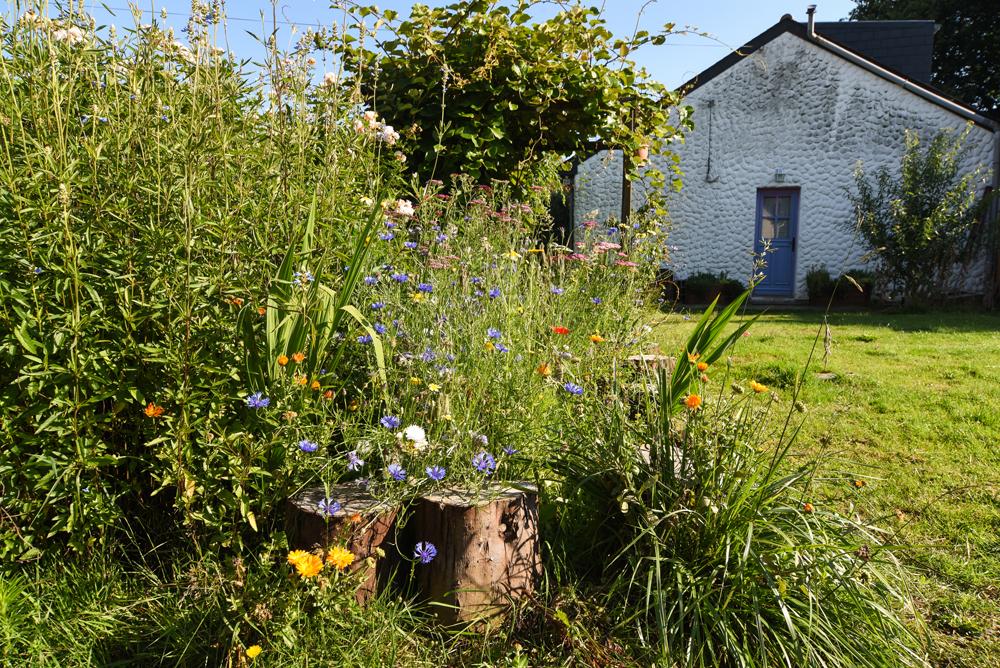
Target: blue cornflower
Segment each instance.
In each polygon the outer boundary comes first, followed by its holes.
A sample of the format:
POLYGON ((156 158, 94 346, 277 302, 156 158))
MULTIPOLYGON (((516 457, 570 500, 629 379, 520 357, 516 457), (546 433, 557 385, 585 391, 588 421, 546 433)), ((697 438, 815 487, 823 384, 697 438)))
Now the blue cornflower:
POLYGON ((382 241, 390 241, 395 238, 394 237, 395 235, 391 232, 387 232, 380 234, 379 237, 382 241))
POLYGON ((341 510, 342 507, 340 503, 334 500, 325 498, 317 503, 318 510, 323 514, 332 516, 341 510))
POLYGON ((387 471, 392 478, 397 481, 401 481, 405 480, 407 475, 405 470, 402 466, 397 463, 393 463, 387 467, 387 471))
POLYGON ((44 271, 39 267, 34 267, 33 270, 32 270, 35 275, 39 275, 44 271))
POLYGON ((481 451, 472 458, 472 464, 479 472, 489 476, 496 468, 496 463, 494 457, 490 454, 484 451, 481 451))
POLYGON ((441 481, 445 477, 446 473, 446 469, 438 465, 425 468, 427 476, 431 479, 435 481, 441 481))
POLYGON ((394 280, 400 283, 404 283, 409 280, 409 276, 405 273, 395 273, 390 277, 394 280))
POLYGON ((436 355, 431 348, 426 348, 424 352, 421 355, 421 361, 428 363, 433 361, 436 359, 436 355))
POLYGON ((566 291, 562 288, 557 286, 553 286, 549 289, 551 293, 557 296, 561 295, 566 291))
POLYGON ((504 446, 503 448, 503 452, 507 455, 509 456, 513 455, 517 453, 517 449, 514 448, 510 446, 504 446))
POLYGON ((411 241, 406 241, 403 245, 406 249, 412 250, 416 249, 418 246, 417 242, 411 241))
POLYGON ((474 293, 473 292, 475 298, 479 298, 483 296, 484 293, 483 292, 479 290, 475 290, 474 293))
POLYGON ((106 117, 100 116, 96 119, 101 123, 108 123, 108 118, 106 117))
POLYGON ((384 222, 385 227, 389 229, 392 229, 396 227, 396 223, 388 219, 387 218, 384 222))
POLYGON ((508 353, 510 348, 499 342, 493 345, 496 352, 503 353, 508 353))
POLYGON ((488 338, 493 339, 498 339, 502 338, 502 333, 498 330, 494 328, 488 328, 487 333, 488 338))
POLYGON ((432 543, 426 542, 419 542, 415 544, 414 553, 414 558, 419 559, 421 564, 429 564, 437 555, 437 549, 432 543))
POLYGON ((448 240, 448 236, 442 233, 437 235, 436 240, 438 243, 442 243, 448 240))
POLYGON ((373 341, 373 337, 368 334, 364 334, 357 337, 358 343, 363 344, 371 344, 373 341))
POLYGON ((314 452, 318 449, 318 444, 314 441, 303 439, 299 441, 298 446, 301 451, 309 453, 314 452))
POLYGON ((598 305, 602 304, 603 300, 599 297, 593 297, 592 299, 591 297, 591 302, 596 305, 598 305))
POLYGON ((433 288, 432 284, 428 283, 419 283, 416 288, 419 292, 429 293, 433 292, 433 288))
POLYGON ((367 276, 363 278, 365 285, 373 285, 377 284, 378 280, 379 279, 375 276, 367 276))
POLYGON ((347 465, 347 471, 359 471, 364 465, 364 460, 359 457, 357 451, 351 451, 347 453, 348 464, 347 465))
POLYGON ((370 305, 370 308, 375 311, 381 310, 385 307, 385 303, 383 302, 375 302, 370 305))
POLYGON ((314 280, 314 277, 312 273, 308 271, 303 272, 295 272, 293 275, 293 283, 298 286, 301 286, 314 280))
POLYGON ((380 423, 382 426, 388 429, 394 429, 398 428, 401 424, 401 419, 393 415, 386 415, 381 418, 380 423))
POLYGON ((578 396, 582 395, 584 391, 582 387, 571 382, 568 382, 563 385, 564 390, 573 395, 578 396))
POLYGON ((494 287, 489 290, 488 295, 492 300, 501 296, 501 291, 498 287, 494 287))
POLYGON ((480 277, 472 277, 471 282, 474 285, 480 285, 483 281, 484 280, 480 277))
POLYGON ((270 399, 262 394, 261 392, 257 392, 246 398, 246 403, 247 407, 254 409, 267 408, 270 403, 270 399))
POLYGON ((617 227, 609 227, 607 230, 607 234, 608 236, 612 236, 618 233, 618 231, 619 231, 617 227))
POLYGON ((479 443, 484 447, 488 445, 489 441, 488 437, 484 434, 471 433, 471 435, 473 440, 479 443))
POLYGON ((386 326, 381 323, 374 323, 373 326, 374 331, 380 335, 384 334, 387 330, 386 326))
POLYGON ((166 115, 161 115, 161 117, 160 117, 163 122, 169 122, 170 118, 166 115))

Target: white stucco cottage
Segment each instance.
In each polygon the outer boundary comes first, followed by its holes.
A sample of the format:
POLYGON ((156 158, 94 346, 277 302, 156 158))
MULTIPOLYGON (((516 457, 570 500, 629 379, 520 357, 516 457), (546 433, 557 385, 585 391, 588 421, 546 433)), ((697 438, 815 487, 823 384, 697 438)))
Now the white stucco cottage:
MULTIPOLYGON (((825 265, 833 275, 862 265, 862 257, 868 250, 857 243, 844 223, 853 217, 846 191, 853 186, 853 170, 860 159, 869 173, 884 164, 897 168, 904 149, 904 130, 911 129, 928 138, 944 127, 961 131, 969 124, 964 167, 984 166, 994 187, 1000 170, 1000 130, 994 121, 929 86, 931 22, 813 23, 811 11, 806 25, 786 15, 777 24, 685 84, 685 102, 693 107, 696 128, 675 150, 680 154, 684 188, 670 196, 672 262, 675 275, 679 280, 697 272, 724 272, 745 282, 751 271, 751 255, 766 237, 775 251, 768 256, 767 275, 755 295, 784 299, 806 298, 805 274, 812 266, 825 265)), ((594 155, 576 167, 573 213, 577 226, 596 209, 599 220, 620 214, 621 152, 594 155)), ((633 192, 633 207, 642 206, 643 192, 633 192)), ((969 284, 971 292, 982 287, 980 277, 969 284)))

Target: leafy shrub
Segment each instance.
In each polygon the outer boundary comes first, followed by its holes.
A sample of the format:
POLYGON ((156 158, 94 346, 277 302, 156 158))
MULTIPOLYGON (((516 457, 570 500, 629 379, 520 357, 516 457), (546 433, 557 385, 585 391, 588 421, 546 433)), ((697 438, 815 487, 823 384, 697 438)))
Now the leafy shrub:
POLYGON ((903 157, 898 178, 886 167, 879 168, 870 179, 860 164, 855 175, 855 189, 848 194, 855 210, 856 230, 877 255, 887 294, 902 296, 911 301, 939 301, 950 293, 965 290, 966 266, 985 249, 983 241, 996 231, 983 223, 990 197, 977 199, 977 189, 984 180, 985 168, 981 166, 965 174, 959 172, 967 130, 959 135, 945 129, 939 132, 922 149, 919 135, 907 130, 903 157))
POLYGON ((833 291, 835 283, 833 278, 825 266, 818 266, 810 269, 806 275, 806 281, 807 289, 810 301, 828 299, 833 291))
POLYGON ((716 297, 720 297, 727 302, 736 298, 746 287, 738 281, 729 277, 725 271, 717 274, 710 272, 699 272, 688 277, 683 283, 683 290, 686 300, 690 303, 707 303, 713 301, 716 297))
MULTIPOLYGON (((613 399, 572 426, 587 447, 555 452, 556 470, 565 476, 561 494, 569 500, 561 528, 581 550, 578 558, 602 575, 621 628, 634 628, 664 665, 702 666, 927 665, 918 637, 901 618, 910 607, 901 570, 876 529, 837 512, 835 500, 820 501, 812 484, 819 474, 816 460, 797 467, 788 457, 796 427, 794 421, 771 443, 763 427, 776 402, 766 387, 754 380, 749 391, 732 395, 712 390, 716 383, 725 383, 727 368, 709 364, 704 380, 692 375, 680 384, 660 375, 660 396, 640 403, 636 420, 629 417, 637 410, 613 399), (687 388, 678 414, 678 386, 687 388)), ((713 349, 691 340, 685 352, 694 362, 706 360, 696 351, 713 349)))

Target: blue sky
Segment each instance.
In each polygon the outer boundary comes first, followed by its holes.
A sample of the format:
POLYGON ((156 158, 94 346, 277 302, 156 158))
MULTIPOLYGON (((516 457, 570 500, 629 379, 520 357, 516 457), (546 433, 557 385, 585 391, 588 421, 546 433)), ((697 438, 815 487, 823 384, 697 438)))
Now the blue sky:
MULTIPOLYGON (((783 14, 790 13, 798 20, 804 20, 807 0, 656 0, 646 6, 641 19, 642 29, 651 30, 671 21, 679 28, 688 25, 713 35, 715 40, 693 35, 680 35, 670 38, 665 46, 648 47, 637 55, 637 59, 656 79, 674 88, 726 55, 729 49, 736 48, 778 21, 783 14)), ((230 18, 229 47, 240 58, 259 59, 263 49, 244 31, 251 30, 260 34, 261 12, 270 23, 271 5, 268 0, 228 0, 226 9, 230 18)), ((327 0, 285 0, 278 5, 280 21, 304 26, 333 23, 335 15, 327 0)), ((644 0, 603 0, 610 28, 616 35, 631 35, 644 0)), ((86 0, 85 7, 101 22, 112 22, 122 27, 131 23, 127 0, 86 0), (116 8, 117 17, 111 15, 103 6, 116 8)), ((139 0, 147 14, 151 4, 159 11, 165 8, 169 13, 166 24, 174 26, 179 36, 189 14, 190 0, 139 0)), ((851 0, 812 0, 818 5, 817 21, 833 21, 845 18, 854 4, 851 0)), ((406 16, 413 3, 409 0, 383 0, 377 3, 383 9, 394 9, 406 16)), ((290 44, 292 25, 279 24, 279 44, 290 44)), ((425 0, 424 4, 437 5, 449 4, 449 0, 425 0)), ((0 4, 11 7, 13 2, 3 0, 0 4)), ((590 0, 589 4, 600 5, 602 0, 590 0)))

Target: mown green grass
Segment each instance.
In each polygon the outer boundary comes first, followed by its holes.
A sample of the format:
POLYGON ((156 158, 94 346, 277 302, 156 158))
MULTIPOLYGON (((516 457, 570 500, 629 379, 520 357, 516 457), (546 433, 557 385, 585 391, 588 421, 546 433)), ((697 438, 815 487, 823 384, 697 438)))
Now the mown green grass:
MULTIPOLYGON (((1000 664, 1000 386, 1000 315, 962 312, 914 313, 864 312, 830 314, 831 351, 824 363, 823 314, 817 311, 765 312, 734 351, 729 381, 746 384, 751 378, 770 386, 789 407, 796 381, 812 351, 814 356, 798 396, 807 411, 797 448, 805 452, 830 454, 832 476, 825 488, 841 504, 855 503, 857 513, 890 532, 885 540, 899 544, 898 552, 913 571, 914 595, 932 633, 934 663, 940 666, 994 667, 1000 664), (816 377, 819 371, 834 374, 829 380, 816 377), (867 485, 856 490, 853 480, 863 480, 867 485)), ((694 322, 676 313, 662 318, 659 327, 664 351, 675 349, 694 322)), ((711 369, 712 380, 722 382, 726 369, 711 369)))

